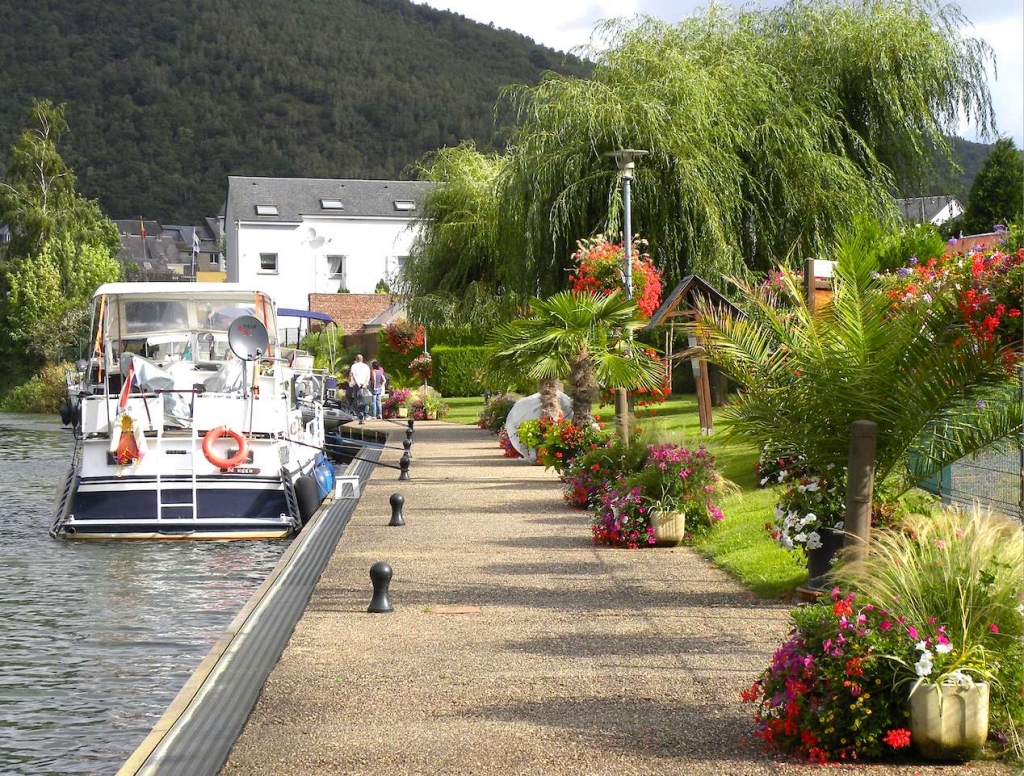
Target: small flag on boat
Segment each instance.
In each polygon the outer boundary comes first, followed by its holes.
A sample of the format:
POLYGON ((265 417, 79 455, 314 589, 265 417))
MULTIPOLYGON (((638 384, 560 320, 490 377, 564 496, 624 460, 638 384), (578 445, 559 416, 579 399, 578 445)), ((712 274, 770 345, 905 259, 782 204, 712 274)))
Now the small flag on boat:
POLYGON ((134 359, 128 356, 128 367, 124 377, 119 403, 119 412, 126 409, 130 392, 135 378, 135 374, 134 359))

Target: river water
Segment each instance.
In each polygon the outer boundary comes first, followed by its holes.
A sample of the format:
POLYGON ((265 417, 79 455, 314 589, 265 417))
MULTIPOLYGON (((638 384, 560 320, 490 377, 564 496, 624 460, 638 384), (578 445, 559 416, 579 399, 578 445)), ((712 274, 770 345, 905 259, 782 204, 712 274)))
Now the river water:
POLYGON ((113 774, 144 738, 191 673, 279 559, 289 542, 72 542, 51 539, 48 533, 54 491, 70 460, 74 439, 55 416, 0 413, 0 774, 113 774))

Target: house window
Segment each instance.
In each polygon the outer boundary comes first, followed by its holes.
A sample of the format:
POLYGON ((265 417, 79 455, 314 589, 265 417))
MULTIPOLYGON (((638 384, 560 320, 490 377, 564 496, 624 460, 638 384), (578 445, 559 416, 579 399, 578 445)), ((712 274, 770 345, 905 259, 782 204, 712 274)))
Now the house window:
POLYGON ((275 273, 278 271, 278 255, 275 253, 260 253, 260 272, 275 273))
POLYGON ((341 285, 345 287, 346 265, 346 257, 342 255, 330 255, 325 258, 327 258, 329 270, 329 274, 331 278, 336 278, 342 280, 341 285))
POLYGON ((405 212, 416 210, 416 205, 414 201, 404 200, 394 200, 394 206, 396 211, 405 212))
POLYGON ((258 204, 255 207, 256 215, 261 216, 278 216, 278 209, 276 205, 258 204))
POLYGON ((343 203, 337 199, 321 199, 321 208, 325 210, 343 210, 344 208, 343 203))
POLYGON ((212 267, 219 267, 219 255, 215 254, 209 254, 209 265, 212 267))
POLYGON ((400 273, 404 271, 408 258, 408 256, 396 256, 395 258, 397 266, 397 271, 400 273))

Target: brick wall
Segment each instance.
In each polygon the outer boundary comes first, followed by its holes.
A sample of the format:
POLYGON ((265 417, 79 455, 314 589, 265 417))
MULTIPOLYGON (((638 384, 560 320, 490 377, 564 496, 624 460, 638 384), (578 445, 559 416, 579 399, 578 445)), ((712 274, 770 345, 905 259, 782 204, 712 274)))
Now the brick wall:
POLYGON ((393 298, 387 294, 309 294, 309 310, 329 314, 346 335, 360 333, 364 324, 377 316, 393 304, 393 298))

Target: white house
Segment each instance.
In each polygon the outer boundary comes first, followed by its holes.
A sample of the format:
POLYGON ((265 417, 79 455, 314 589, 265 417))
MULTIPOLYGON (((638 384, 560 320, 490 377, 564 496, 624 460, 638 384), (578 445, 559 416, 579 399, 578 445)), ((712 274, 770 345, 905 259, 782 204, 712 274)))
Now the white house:
POLYGON ((434 184, 429 182, 407 181, 247 177, 229 176, 224 216, 227 280, 263 288, 273 295, 279 306, 306 309, 310 293, 373 293, 379 281, 395 277, 404 262, 414 238, 415 220, 425 195, 434 184))
POLYGON ((930 223, 937 226, 959 217, 964 212, 964 208, 957 198, 949 195, 901 199, 896 199, 896 204, 905 220, 918 224, 930 223))

